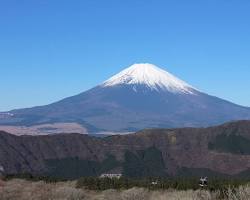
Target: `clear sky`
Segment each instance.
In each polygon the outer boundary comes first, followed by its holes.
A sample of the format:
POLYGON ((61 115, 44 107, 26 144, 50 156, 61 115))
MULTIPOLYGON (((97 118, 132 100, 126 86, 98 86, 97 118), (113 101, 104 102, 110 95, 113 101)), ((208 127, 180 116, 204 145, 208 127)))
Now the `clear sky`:
POLYGON ((12 109, 47 104, 65 97, 74 95, 86 90, 100 83, 129 65, 142 62, 152 63, 163 68, 197 88, 203 91, 245 106, 250 106, 250 0, 244 0, 34 0, 0 0, 0 112, 12 109))

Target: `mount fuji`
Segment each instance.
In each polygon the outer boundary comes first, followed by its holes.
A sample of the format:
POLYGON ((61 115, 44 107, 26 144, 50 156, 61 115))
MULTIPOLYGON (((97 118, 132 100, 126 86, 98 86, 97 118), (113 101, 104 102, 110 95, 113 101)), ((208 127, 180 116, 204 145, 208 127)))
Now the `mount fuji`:
POLYGON ((177 78, 173 75, 151 64, 134 64, 101 84, 87 91, 75 96, 67 98, 55 103, 49 105, 23 109, 14 110, 4 113, 0 113, 0 125, 19 126, 29 126, 58 123, 76 123, 86 128, 89 133, 106 132, 131 132, 146 128, 158 128, 191 127, 200 127, 220 124, 228 121, 250 119, 250 108, 237 105, 222 99, 203 93, 185 82, 177 78))

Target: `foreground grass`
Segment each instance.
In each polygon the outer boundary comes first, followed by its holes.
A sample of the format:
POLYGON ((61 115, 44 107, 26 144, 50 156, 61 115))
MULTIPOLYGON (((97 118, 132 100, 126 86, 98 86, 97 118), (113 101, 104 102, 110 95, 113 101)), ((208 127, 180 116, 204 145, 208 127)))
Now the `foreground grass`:
POLYGON ((80 188, 76 188, 76 182, 68 182, 46 183, 42 181, 33 182, 25 180, 17 179, 13 179, 2 183, 0 187, 0 199, 3 200, 218 200, 250 200, 250 186, 242 186, 237 189, 232 190, 230 187, 225 191, 227 193, 222 195, 219 191, 210 192, 205 190, 194 190, 180 191, 168 189, 169 190, 149 191, 147 189, 139 188, 133 188, 126 190, 116 190, 94 191, 87 190, 80 188))

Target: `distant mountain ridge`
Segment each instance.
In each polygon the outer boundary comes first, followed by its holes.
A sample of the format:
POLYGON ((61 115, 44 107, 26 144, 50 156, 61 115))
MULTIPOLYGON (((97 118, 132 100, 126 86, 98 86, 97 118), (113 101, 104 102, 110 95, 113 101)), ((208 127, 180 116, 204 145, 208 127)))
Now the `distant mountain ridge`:
POLYGON ((55 103, 49 105, 10 111, 0 117, 0 125, 23 126, 32 126, 45 124, 62 123, 76 123, 80 125, 90 133, 107 132, 132 132, 147 128, 164 128, 187 127, 201 127, 215 125, 234 120, 245 120, 250 119, 250 108, 237 105, 219 98, 205 94, 167 72, 151 64, 135 64, 112 77, 103 83, 87 91, 75 96, 67 98, 55 103))
POLYGON ((87 135, 75 134, 45 135, 47 136, 15 136, 4 132, 0 132, 0 166, 3 166, 6 174, 28 173, 53 176, 67 178, 78 178, 84 176, 98 176, 103 173, 121 173, 125 176, 143 178, 143 177, 186 176, 221 176, 226 177, 228 176, 250 178, 250 121, 239 121, 208 128, 191 128, 169 129, 149 129, 141 131, 135 134, 110 136, 103 138, 92 137, 87 135))

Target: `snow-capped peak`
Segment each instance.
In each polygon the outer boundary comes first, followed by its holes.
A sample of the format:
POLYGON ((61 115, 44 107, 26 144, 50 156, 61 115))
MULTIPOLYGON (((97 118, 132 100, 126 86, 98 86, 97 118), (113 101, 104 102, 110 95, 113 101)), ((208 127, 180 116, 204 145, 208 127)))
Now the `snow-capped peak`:
POLYGON ((193 94, 194 88, 188 84, 181 80, 177 78, 173 75, 166 71, 154 65, 146 63, 142 63, 144 64, 134 64, 106 81, 102 84, 102 87, 109 87, 117 85, 127 84, 128 85, 136 85, 141 84, 145 85, 152 90, 166 90, 170 92, 178 93, 182 93, 193 94))

